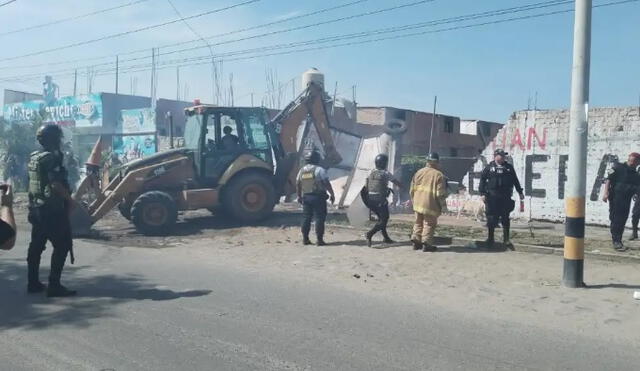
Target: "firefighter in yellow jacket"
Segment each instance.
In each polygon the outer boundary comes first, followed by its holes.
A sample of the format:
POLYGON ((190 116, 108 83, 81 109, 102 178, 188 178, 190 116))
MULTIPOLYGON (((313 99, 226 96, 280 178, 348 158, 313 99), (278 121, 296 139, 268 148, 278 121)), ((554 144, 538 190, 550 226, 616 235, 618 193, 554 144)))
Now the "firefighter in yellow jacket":
POLYGON ((412 240, 415 250, 421 249, 425 252, 430 252, 438 250, 433 244, 433 239, 437 224, 437 220, 441 213, 446 210, 446 199, 447 195, 446 186, 446 178, 439 169, 439 155, 435 152, 429 154, 427 158, 427 165, 416 173, 413 178, 411 183, 410 194, 416 218, 412 236, 412 240))

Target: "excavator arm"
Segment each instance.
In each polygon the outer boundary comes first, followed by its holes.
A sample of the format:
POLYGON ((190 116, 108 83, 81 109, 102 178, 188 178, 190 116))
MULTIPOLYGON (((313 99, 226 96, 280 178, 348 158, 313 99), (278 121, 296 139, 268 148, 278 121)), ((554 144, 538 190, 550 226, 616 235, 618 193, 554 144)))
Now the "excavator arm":
POLYGON ((276 162, 275 183, 281 195, 289 195, 295 193, 296 176, 299 169, 300 149, 298 145, 298 132, 302 122, 307 119, 312 123, 318 136, 324 155, 323 165, 327 167, 336 165, 343 160, 335 147, 329 126, 329 116, 326 109, 323 90, 318 84, 310 83, 306 89, 293 101, 271 120, 268 127, 271 134, 276 162))

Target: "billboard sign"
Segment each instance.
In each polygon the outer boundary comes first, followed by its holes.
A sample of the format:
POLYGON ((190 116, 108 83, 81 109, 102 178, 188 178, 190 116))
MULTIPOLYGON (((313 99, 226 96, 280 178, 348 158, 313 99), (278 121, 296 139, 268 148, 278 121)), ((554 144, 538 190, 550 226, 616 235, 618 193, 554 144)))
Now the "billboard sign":
POLYGON ((118 123, 117 132, 123 134, 131 134, 156 133, 156 111, 150 108, 144 108, 142 109, 138 109, 122 110, 119 122, 118 123))
POLYGON ((41 119, 43 123, 54 123, 63 126, 82 128, 101 127, 103 115, 102 99, 100 94, 88 94, 90 95, 71 96, 59 98, 48 104, 43 100, 36 100, 19 103, 9 104, 3 106, 3 115, 5 120, 12 124, 21 124, 28 123, 36 119, 41 119))
POLYGON ((119 161, 124 164, 156 153, 156 137, 154 133, 149 135, 133 135, 115 136, 113 137, 112 148, 114 153, 117 154, 119 161))

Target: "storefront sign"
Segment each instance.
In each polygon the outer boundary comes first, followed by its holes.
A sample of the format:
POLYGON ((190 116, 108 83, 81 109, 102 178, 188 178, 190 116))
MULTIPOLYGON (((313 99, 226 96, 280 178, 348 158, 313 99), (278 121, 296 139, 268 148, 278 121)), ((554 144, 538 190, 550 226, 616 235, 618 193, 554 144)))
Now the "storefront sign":
POLYGON ((87 95, 64 97, 57 99, 48 104, 43 100, 37 100, 5 105, 3 107, 3 115, 5 120, 12 124, 22 124, 31 122, 37 119, 42 120, 43 123, 54 123, 62 126, 83 128, 92 127, 101 127, 103 115, 101 94, 90 94, 87 95))
POLYGON ((138 109, 122 110, 120 119, 118 125, 117 132, 124 134, 131 134, 154 133, 156 132, 156 115, 155 110, 148 108, 144 108, 142 109, 138 109))

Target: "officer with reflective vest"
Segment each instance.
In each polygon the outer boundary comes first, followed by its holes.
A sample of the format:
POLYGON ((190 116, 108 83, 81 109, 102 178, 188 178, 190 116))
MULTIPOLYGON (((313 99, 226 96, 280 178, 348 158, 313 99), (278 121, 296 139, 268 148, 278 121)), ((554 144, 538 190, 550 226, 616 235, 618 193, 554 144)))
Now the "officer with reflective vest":
POLYGON ((632 198, 638 193, 640 185, 640 175, 636 169, 640 163, 640 154, 635 152, 628 155, 627 163, 616 163, 610 171, 605 184, 605 188, 603 198, 603 202, 609 202, 610 229, 612 237, 613 248, 619 251, 625 251, 626 249, 622 242, 622 237, 626 223, 628 219, 632 198))
POLYGON ((326 170, 319 165, 321 158, 320 154, 315 150, 305 152, 304 158, 306 165, 301 168, 297 176, 297 192, 298 200, 303 206, 303 220, 302 225, 303 245, 311 245, 309 237, 311 226, 311 222, 315 215, 315 230, 317 238, 316 245, 321 246, 326 245, 324 238, 325 222, 327 214, 327 198, 329 198, 332 204, 335 202, 335 195, 328 177, 326 170))
POLYGON ((515 203, 512 199, 514 186, 522 201, 524 198, 524 194, 516 173, 514 167, 505 160, 508 153, 501 149, 497 149, 494 153, 494 161, 491 162, 482 170, 479 188, 479 192, 482 196, 486 208, 486 212, 488 233, 487 244, 491 247, 495 241, 495 229, 500 222, 503 229, 503 241, 505 246, 511 246, 510 237, 510 213, 515 209, 515 203))
POLYGON ((62 297, 75 295, 76 291, 65 288, 61 283, 61 274, 68 254, 71 254, 71 260, 73 264, 72 239, 70 221, 69 217, 73 203, 67 177, 67 172, 63 165, 63 155, 61 151, 62 131, 59 126, 50 124, 41 127, 37 132, 37 139, 43 148, 31 154, 28 166, 29 174, 29 210, 28 219, 32 226, 31 240, 28 251, 28 293, 36 293, 46 291, 48 297, 62 297), (39 272, 41 257, 48 241, 53 247, 48 287, 39 281, 39 272))
POLYGON ((399 187, 400 183, 387 169, 389 157, 385 154, 378 154, 375 159, 375 163, 376 169, 372 170, 367 179, 365 188, 363 191, 363 200, 367 206, 378 218, 377 222, 370 231, 364 235, 370 248, 372 244, 372 238, 377 232, 381 232, 385 243, 391 243, 395 242, 389 236, 387 232, 387 226, 390 215, 389 216, 388 198, 391 191, 389 187, 390 182, 399 187))

